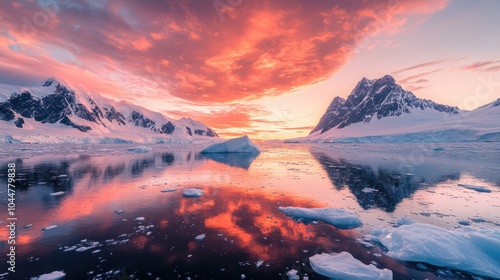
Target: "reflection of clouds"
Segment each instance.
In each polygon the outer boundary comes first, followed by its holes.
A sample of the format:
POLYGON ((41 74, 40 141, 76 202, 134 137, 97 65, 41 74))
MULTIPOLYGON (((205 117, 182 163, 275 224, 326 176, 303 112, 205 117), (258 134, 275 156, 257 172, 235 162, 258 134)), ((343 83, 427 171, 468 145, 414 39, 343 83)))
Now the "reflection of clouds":
POLYGON ((176 214, 181 215, 192 214, 201 215, 205 227, 217 233, 222 233, 224 237, 233 240, 234 244, 255 256, 266 259, 278 259, 286 251, 292 254, 298 253, 295 246, 285 248, 279 245, 283 239, 293 243, 308 242, 314 240, 314 231, 313 226, 296 222, 276 212, 277 206, 281 203, 313 207, 315 203, 294 198, 286 198, 276 195, 254 192, 249 192, 235 188, 223 187, 221 189, 205 188, 206 194, 200 200, 194 199, 182 199, 176 214))

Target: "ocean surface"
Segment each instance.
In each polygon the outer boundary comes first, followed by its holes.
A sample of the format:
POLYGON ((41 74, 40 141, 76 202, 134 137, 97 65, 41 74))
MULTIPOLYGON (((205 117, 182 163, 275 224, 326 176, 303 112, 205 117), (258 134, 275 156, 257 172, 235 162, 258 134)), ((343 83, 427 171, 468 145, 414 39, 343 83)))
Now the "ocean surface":
POLYGON ((363 263, 392 270, 395 279, 476 279, 472 273, 425 264, 425 269, 417 262, 400 261, 387 256, 384 246, 368 242, 362 238, 377 228, 392 228, 408 222, 428 224, 451 230, 462 226, 500 230, 500 143, 354 144, 285 144, 277 142, 257 143, 262 152, 255 157, 235 154, 208 156, 200 155, 201 146, 135 145, 87 145, 5 144, 0 146, 0 180, 1 184, 0 217, 0 279, 27 279, 56 271, 63 271, 68 279, 288 279, 287 272, 295 268, 302 279, 328 279, 312 270, 308 258, 316 254, 347 251, 363 263), (357 213, 364 225, 354 229, 338 229, 324 222, 295 220, 277 209, 285 206, 306 207, 334 207, 357 213), (15 163, 16 185, 15 201, 16 233, 16 273, 7 271, 8 236, 7 185, 9 163, 15 163), (205 192, 201 197, 183 197, 183 189, 199 188, 205 192))

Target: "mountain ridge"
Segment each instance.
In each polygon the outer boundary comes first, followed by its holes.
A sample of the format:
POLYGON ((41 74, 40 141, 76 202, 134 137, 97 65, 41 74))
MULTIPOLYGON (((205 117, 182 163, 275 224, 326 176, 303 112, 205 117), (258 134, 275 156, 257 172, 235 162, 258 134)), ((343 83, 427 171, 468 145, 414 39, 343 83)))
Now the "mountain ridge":
POLYGON ((284 141, 293 143, 310 142, 448 142, 480 141, 500 141, 500 126, 497 121, 500 117, 500 98, 494 101, 470 111, 461 110, 456 107, 440 104, 430 100, 419 98, 396 83, 393 77, 386 75, 381 78, 372 80, 365 78, 361 79, 347 98, 335 96, 318 123, 306 137, 291 139, 284 141))
POLYGON ((422 99, 415 96, 412 92, 404 90, 400 85, 396 84, 395 80, 391 75, 386 75, 379 79, 370 80, 366 78, 361 79, 347 98, 335 97, 316 127, 309 133, 311 134, 319 130, 323 133, 333 128, 337 128, 341 129, 355 123, 363 122, 368 123, 374 117, 381 119, 385 117, 402 115, 411 113, 411 109, 431 109, 452 114, 458 114, 459 110, 457 107, 453 107, 436 103, 430 100, 422 99))
POLYGON ((0 85, 0 128, 2 128, 0 135, 0 142, 23 142, 37 138, 42 139, 50 138, 56 142, 76 141, 105 142, 168 142, 166 143, 177 142, 187 143, 199 140, 215 140, 219 138, 215 131, 202 123, 188 118, 182 118, 178 120, 171 119, 161 113, 152 111, 135 104, 125 101, 115 101, 104 97, 96 93, 73 87, 58 79, 52 77, 30 87, 24 87, 8 85, 0 85), (48 134, 55 134, 55 141, 53 135, 48 134))

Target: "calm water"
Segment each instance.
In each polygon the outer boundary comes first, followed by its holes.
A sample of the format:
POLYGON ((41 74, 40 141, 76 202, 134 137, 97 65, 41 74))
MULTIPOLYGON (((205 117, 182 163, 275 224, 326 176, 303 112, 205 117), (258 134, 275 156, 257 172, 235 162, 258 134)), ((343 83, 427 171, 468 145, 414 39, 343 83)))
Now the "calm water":
MULTIPOLYGON (((437 279, 440 272, 433 266, 427 271, 419 270, 414 263, 396 261, 384 255, 382 247, 366 248, 357 240, 376 226, 390 227, 401 217, 450 229, 466 223, 476 227, 500 227, 500 143, 464 144, 318 145, 312 146, 263 143, 258 157, 220 156, 207 158, 199 154, 197 147, 150 146, 151 151, 142 153, 129 152, 126 145, 85 145, 77 146, 5 145, 0 148, 3 155, 14 155, 13 159, 0 161, 0 182, 7 182, 7 162, 15 162, 17 167, 17 251, 16 274, 3 275, 3 279, 24 279, 58 270, 66 272, 66 279, 113 279, 240 279, 243 273, 247 279, 286 279, 286 272, 293 268, 313 279, 325 279, 311 270, 307 259, 316 253, 348 251, 359 260, 392 270, 396 278, 437 279), (342 231, 323 223, 299 223, 276 210, 280 206, 321 207, 339 207, 359 213, 363 222, 363 228, 342 231), (201 198, 183 198, 182 189, 196 187, 206 191, 201 198), (480 186, 492 191, 487 193, 465 188, 458 184, 480 186), (41 230, 50 225, 58 226, 48 231, 41 230), (195 238, 204 234, 205 238, 195 238)), ((7 228, 2 226, 0 230, 0 251, 7 252, 7 228)), ((1 211, 2 225, 6 224, 6 187, 2 187, 1 211)), ((450 277, 472 279, 469 274, 451 271, 450 277)), ((2 253, 0 261, 4 265, 7 257, 2 253)), ((7 267, 2 265, 0 273, 6 272, 7 267)))

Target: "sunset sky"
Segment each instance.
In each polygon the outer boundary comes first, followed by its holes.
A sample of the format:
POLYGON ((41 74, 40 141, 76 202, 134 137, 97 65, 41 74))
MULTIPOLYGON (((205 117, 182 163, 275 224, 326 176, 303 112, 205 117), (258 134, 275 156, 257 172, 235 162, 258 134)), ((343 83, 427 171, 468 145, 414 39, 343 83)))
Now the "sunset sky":
POLYGON ((466 0, 350 1, 321 0, 315 1, 275 0, 140 1, 70 0, 8 1, 0 0, 0 83, 30 85, 53 76, 72 84, 83 86, 115 100, 126 100, 174 118, 187 117, 202 121, 217 131, 220 136, 229 138, 246 134, 255 139, 284 139, 308 135, 335 95, 346 97, 361 78, 379 78, 386 74, 393 75, 397 82, 420 97, 465 109, 473 109, 500 97, 500 1, 490 0, 470 1, 466 0))

